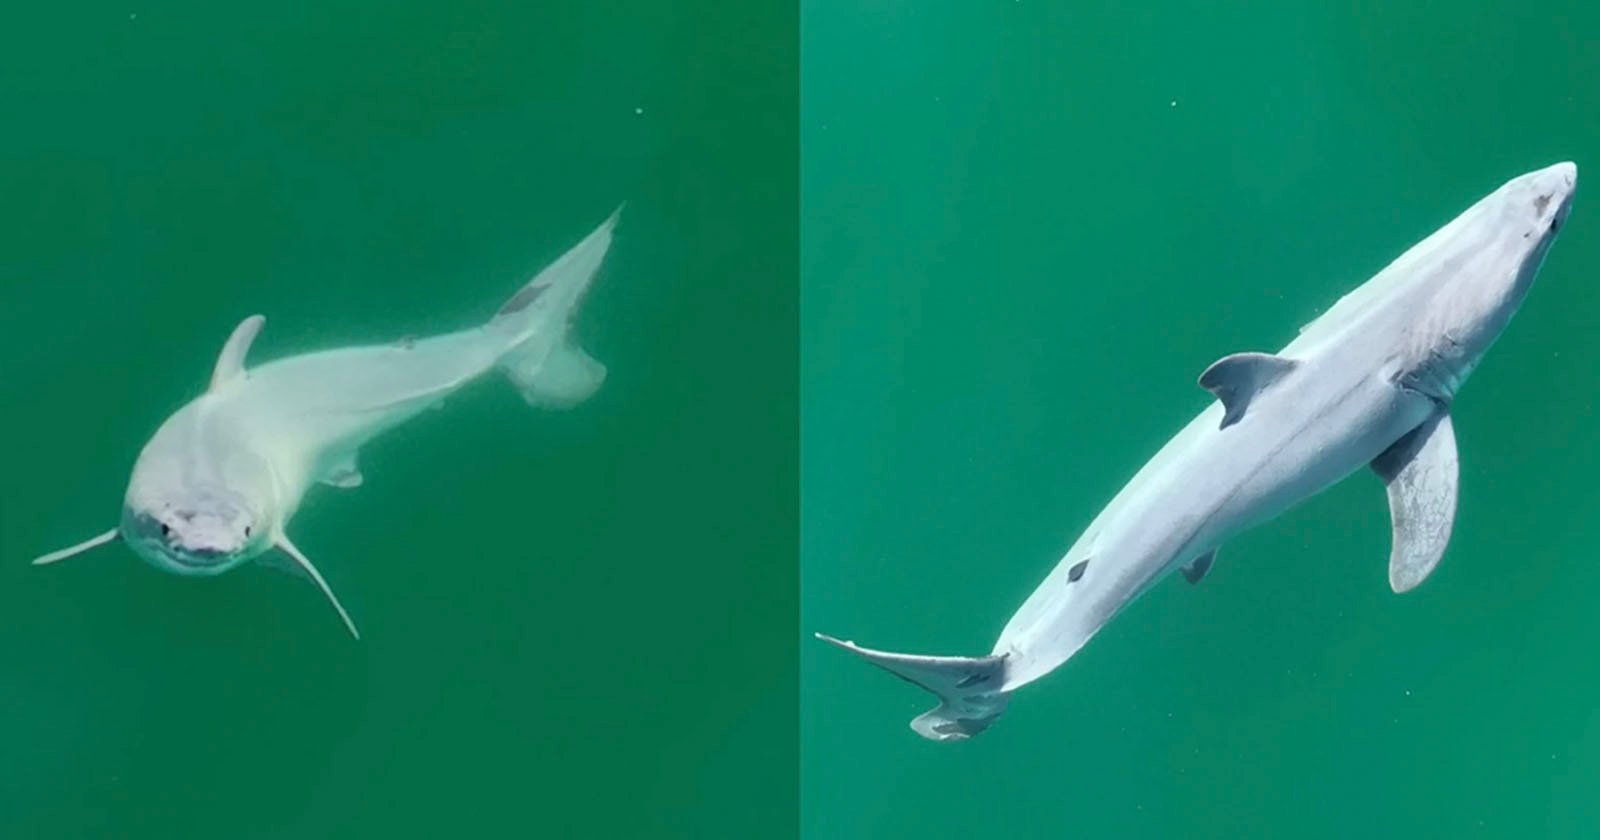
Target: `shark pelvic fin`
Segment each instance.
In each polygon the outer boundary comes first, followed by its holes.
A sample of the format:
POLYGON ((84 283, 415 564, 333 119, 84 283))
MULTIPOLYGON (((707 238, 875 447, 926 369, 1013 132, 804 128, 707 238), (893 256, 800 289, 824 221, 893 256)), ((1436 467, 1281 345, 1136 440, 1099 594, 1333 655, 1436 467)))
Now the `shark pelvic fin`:
POLYGON ((119 538, 119 531, 115 528, 80 543, 43 555, 31 561, 32 565, 44 565, 51 564, 90 550, 113 541, 119 538))
POLYGON ((1386 482, 1392 521, 1392 545, 1389 566, 1389 581, 1394 592, 1403 593, 1416 587, 1430 575, 1441 559, 1450 539, 1457 505, 1459 478, 1458 456, 1452 422, 1448 413, 1441 409, 1417 428, 1400 439, 1371 463, 1372 468, 1386 482))
POLYGON ((278 532, 275 541, 276 546, 292 559, 295 563, 322 591, 342 619, 354 638, 360 639, 359 631, 337 597, 308 558, 295 547, 285 534, 278 532))
POLYGON ((321 479, 324 484, 343 489, 350 489, 362 486, 364 478, 360 470, 356 454, 352 453, 338 460, 321 479))
POLYGON ((1213 393, 1224 405, 1224 415, 1219 428, 1226 428, 1243 418, 1252 399, 1261 391, 1298 366, 1293 360, 1258 352, 1244 352, 1223 357, 1207 368, 1199 378, 1198 384, 1213 393))
POLYGON ((1211 550, 1180 567, 1180 572, 1188 583, 1197 584, 1206 576, 1213 564, 1217 553, 1217 548, 1211 550))
POLYGON ((226 342, 216 361, 209 389, 213 391, 244 375, 244 362, 250 347, 264 325, 264 316, 258 314, 246 318, 237 325, 226 342))

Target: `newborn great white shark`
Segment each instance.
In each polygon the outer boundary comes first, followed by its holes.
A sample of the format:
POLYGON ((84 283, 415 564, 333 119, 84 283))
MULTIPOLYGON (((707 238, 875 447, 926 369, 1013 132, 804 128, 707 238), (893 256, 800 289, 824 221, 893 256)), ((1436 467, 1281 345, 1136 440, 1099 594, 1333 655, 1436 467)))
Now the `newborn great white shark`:
POLYGON ((1402 593, 1420 584, 1440 561, 1452 528, 1457 496, 1457 452, 1449 408, 1456 392, 1519 307, 1568 212, 1576 183, 1576 166, 1567 161, 1511 180, 1411 249, 1310 324, 1278 354, 1240 353, 1216 361, 1198 379, 1218 399, 1165 445, 1109 503, 1004 628, 988 657, 939 657, 889 653, 818 635, 938 695, 941 704, 912 721, 912 729, 930 740, 962 740, 984 730, 1005 710, 1010 694, 1061 666, 1116 614, 1174 568, 1197 583, 1212 565, 1218 546, 1369 464, 1387 485, 1392 519, 1391 588, 1402 593))
POLYGON ((207 576, 220 574, 253 559, 307 576, 321 589, 355 637, 358 629, 318 571, 289 538, 285 529, 311 485, 318 482, 349 489, 362 483, 356 456, 366 442, 420 413, 493 368, 505 373, 531 406, 567 408, 587 399, 602 384, 606 369, 569 338, 570 319, 608 251, 620 207, 594 231, 520 289, 486 324, 449 334, 379 346, 345 348, 293 356, 245 370, 246 353, 265 322, 261 315, 249 316, 235 328, 217 359, 208 390, 165 421, 137 458, 126 494, 119 526, 82 543, 36 558, 34 565, 50 564, 120 538, 151 565, 180 575, 207 576))

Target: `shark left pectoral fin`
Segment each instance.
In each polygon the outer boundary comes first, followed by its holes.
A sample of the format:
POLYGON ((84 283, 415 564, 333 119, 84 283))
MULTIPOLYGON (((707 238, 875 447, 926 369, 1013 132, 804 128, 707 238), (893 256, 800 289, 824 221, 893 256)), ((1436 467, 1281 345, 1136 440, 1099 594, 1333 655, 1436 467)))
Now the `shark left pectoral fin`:
POLYGON ((1199 378, 1198 384, 1213 393, 1223 405, 1225 413, 1219 428, 1226 428, 1236 423, 1244 417, 1251 401, 1256 395, 1297 367, 1296 361, 1265 353, 1245 352, 1223 357, 1208 367, 1199 378))
POLYGON ((354 638, 360 640, 360 634, 356 626, 337 597, 311 562, 281 531, 277 536, 275 542, 276 547, 289 557, 302 573, 320 588, 342 619, 354 638))
POLYGON ((109 543, 119 538, 119 530, 114 528, 108 531, 89 539, 71 546, 40 556, 31 561, 32 565, 45 565, 54 563, 88 551, 99 546, 109 543))
POLYGON ((1386 482, 1392 518, 1392 546, 1389 567, 1390 587, 1397 593, 1407 592, 1423 582, 1438 564, 1449 542, 1458 501, 1459 468, 1456 442, 1450 415, 1442 408, 1417 428, 1399 440, 1372 462, 1371 467, 1386 482))

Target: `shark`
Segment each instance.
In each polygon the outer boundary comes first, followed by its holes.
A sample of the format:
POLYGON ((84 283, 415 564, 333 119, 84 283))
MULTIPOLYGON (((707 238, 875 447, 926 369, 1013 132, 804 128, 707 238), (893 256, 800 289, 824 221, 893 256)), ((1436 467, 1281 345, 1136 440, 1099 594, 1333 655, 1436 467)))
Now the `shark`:
POLYGON ((937 695, 939 705, 911 721, 912 730, 933 741, 960 741, 984 731, 1003 714, 1014 692, 1058 669, 1121 611, 1173 571, 1197 584, 1214 565, 1219 547, 1367 466, 1385 483, 1391 514, 1390 587, 1398 594, 1415 589, 1437 568, 1451 536, 1458 497, 1458 453, 1450 409, 1458 391, 1520 307, 1569 212, 1577 181, 1576 165, 1565 161, 1511 179, 1408 250, 1317 318, 1277 353, 1243 352, 1223 357, 1202 371, 1197 382, 1216 399, 1159 450, 1111 500, 1007 622, 988 656, 924 656, 870 649, 820 632, 816 636, 937 695))
POLYGON ((519 289, 485 324, 426 338, 405 338, 383 345, 347 347, 294 355, 249 368, 246 357, 266 320, 259 314, 245 318, 230 334, 214 364, 207 389, 164 421, 135 459, 117 526, 85 541, 32 560, 44 566, 118 540, 157 569, 183 576, 216 576, 253 560, 310 579, 323 593, 355 639, 360 631, 319 571, 289 537, 288 526, 310 488, 318 484, 349 489, 364 483, 357 456, 366 443, 424 412, 490 371, 499 371, 534 408, 567 409, 594 395, 606 377, 606 367, 579 347, 570 333, 574 314, 608 252, 622 207, 618 207, 604 222, 519 289))

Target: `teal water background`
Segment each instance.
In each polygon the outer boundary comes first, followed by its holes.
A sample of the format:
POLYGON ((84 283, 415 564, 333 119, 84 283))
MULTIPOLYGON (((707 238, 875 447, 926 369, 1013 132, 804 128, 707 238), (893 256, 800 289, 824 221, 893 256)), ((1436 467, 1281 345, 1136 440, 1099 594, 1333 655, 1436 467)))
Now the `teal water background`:
POLYGON ((954 745, 923 741, 906 727, 932 698, 838 651, 808 640, 802 646, 802 836, 813 838, 986 837, 1593 837, 1600 832, 1600 567, 1594 563, 1599 486, 1600 210, 1591 206, 1600 160, 1600 9, 1590 3, 1006 3, 805 3, 802 15, 802 627, 908 653, 979 654, 1104 502, 1210 398, 1193 383, 1205 366, 1229 352, 1277 349, 1340 295, 1508 178, 1567 158, 1578 162, 1581 181, 1571 217, 1523 309, 1460 394, 1454 409, 1461 454, 1461 502, 1451 550, 1428 583, 1402 598, 1387 588, 1388 514, 1380 482, 1365 473, 1225 546, 1201 586, 1170 579, 1127 610, 1057 673, 1017 695, 1005 717, 979 738, 954 745))
POLYGON ((93 3, 9 9, 0 42, 0 291, 0 416, 7 444, 0 499, 0 837, 759 837, 794 822, 796 472, 797 12, 791 5, 660 2, 336 4, 93 3), (203 581, 158 573, 118 546, 40 570, 27 559, 113 526, 134 455, 161 421, 201 389, 234 323, 256 311, 269 317, 252 359, 451 330, 476 323, 626 199, 613 252, 576 322, 577 338, 611 370, 592 401, 566 414, 530 411, 504 382, 485 381, 366 449, 360 490, 315 489, 290 529, 351 610, 365 637, 354 643, 308 583, 254 566, 203 581))

